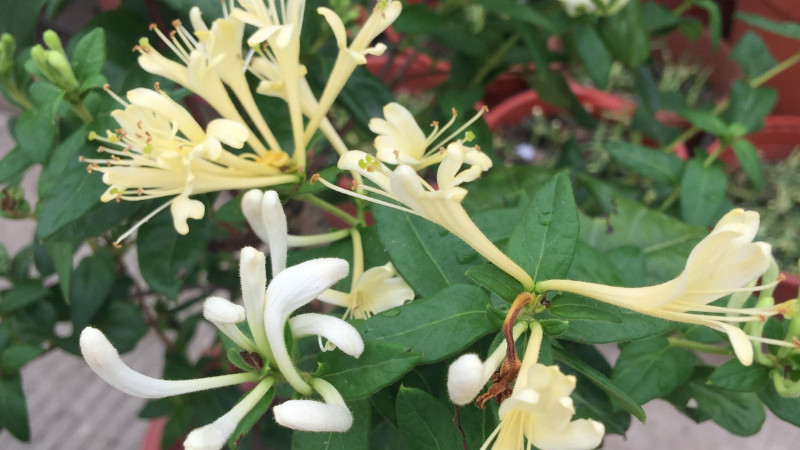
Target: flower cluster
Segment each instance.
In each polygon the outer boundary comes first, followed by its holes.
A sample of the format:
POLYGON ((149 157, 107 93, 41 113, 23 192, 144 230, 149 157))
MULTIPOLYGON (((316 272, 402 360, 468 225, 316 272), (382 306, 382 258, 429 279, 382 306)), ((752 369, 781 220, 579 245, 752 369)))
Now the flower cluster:
POLYGON ((346 431, 352 425, 352 415, 335 387, 324 380, 300 373, 288 351, 284 329, 288 323, 293 340, 312 335, 319 336, 348 355, 358 358, 364 350, 364 343, 355 328, 339 318, 313 313, 298 314, 292 317, 292 313, 318 296, 348 273, 350 267, 346 261, 334 258, 315 259, 286 268, 286 220, 276 193, 271 191, 264 195, 264 210, 274 223, 284 223, 283 228, 273 225, 269 240, 272 256, 272 281, 267 284, 265 255, 249 246, 241 251, 240 268, 243 307, 220 297, 211 297, 205 301, 203 315, 235 343, 262 363, 249 372, 190 380, 159 380, 142 375, 125 365, 107 338, 96 328, 85 328, 81 334, 80 343, 83 356, 92 369, 108 383, 129 394, 145 398, 158 398, 254 381, 258 383, 234 408, 214 422, 191 432, 184 443, 187 449, 209 449, 222 447, 233 432, 239 421, 280 381, 287 381, 300 396, 309 397, 316 392, 323 400, 303 399, 286 401, 273 409, 276 422, 284 426, 305 431, 346 431), (247 322, 248 335, 239 326, 247 322))

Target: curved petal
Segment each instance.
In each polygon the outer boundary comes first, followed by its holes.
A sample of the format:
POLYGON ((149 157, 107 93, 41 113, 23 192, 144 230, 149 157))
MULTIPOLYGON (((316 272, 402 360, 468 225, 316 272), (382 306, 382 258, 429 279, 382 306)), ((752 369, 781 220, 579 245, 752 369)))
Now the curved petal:
POLYGON ((451 400, 455 405, 463 406, 471 402, 480 392, 485 387, 482 379, 483 365, 480 359, 476 354, 464 354, 455 360, 449 367, 448 372, 447 383, 448 393, 451 400))
POLYGON ((249 129, 243 124, 232 120, 222 119, 214 119, 208 125, 206 131, 208 135, 213 137, 228 146, 239 149, 242 148, 249 137, 249 129))
POLYGON ((244 373, 189 380, 163 380, 150 377, 135 371, 126 365, 121 359, 117 351, 100 330, 88 326, 81 333, 79 341, 82 355, 93 371, 105 381, 117 389, 130 395, 142 398, 160 398, 238 384, 253 380, 254 376, 248 373, 244 373))
POLYGON ((283 208, 277 193, 274 191, 266 191, 262 199, 261 210, 261 214, 267 233, 267 242, 269 246, 272 265, 272 274, 275 278, 279 273, 285 269, 288 247, 288 230, 286 218, 283 208))
POLYGON ((241 250, 240 257, 240 278, 243 302, 246 312, 247 321, 256 344, 261 351, 268 355, 269 346, 265 330, 264 319, 264 312, 266 308, 266 259, 263 253, 251 247, 246 247, 241 250))
POLYGON ((244 321, 246 317, 245 310, 242 306, 235 304, 226 299, 219 297, 208 297, 203 304, 203 315, 206 320, 215 323, 235 324, 244 321))
POLYGON ((347 40, 345 27, 340 17, 335 12, 328 8, 324 7, 317 8, 317 12, 325 18, 334 34, 338 47, 342 49, 347 47, 347 40))
POLYGON ((741 329, 733 325, 722 323, 715 324, 724 332, 727 334, 737 358, 743 366, 749 366, 753 363, 754 353, 753 344, 749 339, 746 333, 741 329))
POLYGON ((567 450, 574 450, 593 449, 599 446, 603 438, 605 431, 603 423, 588 419, 579 419, 569 423, 564 429, 554 429, 546 427, 532 427, 533 434, 528 436, 531 443, 542 450, 554 449, 567 450))
POLYGON ((353 419, 350 410, 345 406, 332 405, 312 400, 289 400, 273 408, 276 422, 285 427, 302 431, 319 432, 346 432, 352 425, 353 419))
POLYGON ((169 120, 177 123, 180 130, 190 141, 197 142, 202 142, 205 138, 205 133, 201 126, 197 123, 188 111, 172 99, 165 93, 160 93, 150 89, 142 88, 136 88, 127 92, 126 96, 131 103, 159 114, 163 116, 169 120))
POLYGON ((205 207, 203 203, 197 200, 193 200, 186 196, 181 195, 176 197, 171 203, 170 208, 173 219, 173 224, 177 232, 182 235, 188 234, 189 230, 189 227, 187 222, 189 218, 197 220, 201 219, 204 215, 205 207))
POLYGON ((260 239, 264 242, 268 242, 269 238, 267 228, 264 222, 262 214, 262 201, 264 194, 260 189, 250 189, 242 198, 242 211, 249 225, 260 239))
POLYGON ((454 183, 456 176, 464 162, 464 152, 461 145, 453 142, 452 144, 448 145, 445 156, 438 169, 437 174, 437 182, 440 190, 444 190, 451 187, 455 187, 458 183, 454 183))
POLYGON ((297 315, 289 320, 289 324, 293 334, 296 338, 312 335, 318 335, 328 340, 345 353, 358 358, 363 353, 364 347, 363 341, 359 333, 352 325, 341 319, 323 314, 311 313, 297 315))
POLYGON ((378 187, 387 192, 391 192, 390 181, 390 177, 393 173, 390 169, 370 155, 358 150, 352 150, 343 154, 340 158, 337 165, 340 169, 354 171, 365 177, 377 185, 378 187))

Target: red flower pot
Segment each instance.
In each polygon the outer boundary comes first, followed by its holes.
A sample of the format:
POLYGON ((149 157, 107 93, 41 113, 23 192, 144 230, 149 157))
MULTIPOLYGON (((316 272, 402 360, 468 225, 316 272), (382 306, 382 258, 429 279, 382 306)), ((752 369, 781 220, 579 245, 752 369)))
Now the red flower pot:
MULTIPOLYGON (((800 114, 800 91, 797 87, 797 83, 800 78, 800 66, 795 65, 769 81, 767 85, 776 88, 778 92, 778 100, 774 113, 779 114, 800 114)), ((756 14, 772 20, 800 22, 800 6, 796 0, 738 0, 738 11, 756 14)), ((736 43, 748 30, 758 34, 763 40, 776 60, 781 61, 800 51, 800 43, 796 40, 788 38, 753 27, 739 19, 733 22, 732 39, 736 43)))
MULTIPOLYGON (((755 146, 762 160, 767 161, 779 161, 787 158, 794 149, 800 147, 800 116, 786 115, 774 115, 764 118, 764 128, 746 137, 755 146)), ((740 164, 732 150, 728 148, 720 154, 720 159, 733 168, 737 168, 740 164)), ((720 144, 716 140, 709 148, 709 153, 716 151, 720 144)))
POLYGON ((401 53, 390 56, 386 54, 378 56, 371 56, 367 58, 367 70, 385 82, 395 92, 407 92, 413 94, 423 92, 434 88, 449 78, 450 64, 445 61, 437 61, 435 64, 430 56, 409 49, 401 53))
POLYGON ((773 294, 776 303, 784 302, 788 300, 797 298, 800 287, 800 276, 786 272, 782 272, 785 278, 777 286, 773 294))
MULTIPOLYGON (((141 445, 141 450, 162 450, 162 441, 164 429, 167 422, 167 417, 162 417, 150 421, 141 445)), ((181 442, 176 442, 167 449, 170 450, 179 450, 183 448, 181 442)))

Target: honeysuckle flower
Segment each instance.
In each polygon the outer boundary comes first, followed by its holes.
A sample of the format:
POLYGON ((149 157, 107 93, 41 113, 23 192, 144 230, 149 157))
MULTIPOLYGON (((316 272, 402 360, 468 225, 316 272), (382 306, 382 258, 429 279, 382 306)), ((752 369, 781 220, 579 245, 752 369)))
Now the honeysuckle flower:
POLYGON ((317 12, 324 17, 329 24, 335 36, 339 50, 338 55, 319 101, 319 105, 309 119, 305 132, 306 142, 310 139, 338 95, 357 66, 366 63, 366 55, 381 55, 385 50, 385 45, 379 44, 369 47, 373 40, 390 26, 397 18, 403 9, 400 1, 379 0, 373 10, 370 16, 348 46, 346 29, 340 17, 330 9, 323 7, 318 8, 317 12))
MULTIPOLYGON (((364 350, 363 340, 353 326, 339 318, 312 313, 301 314, 291 317, 294 311, 308 303, 349 273, 349 264, 345 260, 334 258, 314 259, 286 268, 286 221, 284 216, 282 232, 269 233, 272 252, 283 251, 282 257, 273 258, 273 280, 267 285, 266 255, 248 246, 241 251, 240 275, 244 308, 219 297, 210 297, 204 302, 203 315, 251 356, 245 359, 252 368, 250 372, 190 380, 160 380, 140 374, 123 363, 114 347, 98 329, 84 328, 80 339, 81 351, 90 367, 109 384, 131 395, 147 398, 158 398, 254 381, 259 383, 247 396, 227 413, 214 422, 191 432, 184 443, 187 449, 218 449, 226 442, 240 420, 260 401, 264 398, 277 380, 286 380, 302 396, 310 396, 316 392, 322 397, 322 402, 312 399, 292 400, 275 409, 275 420, 284 426, 307 431, 344 432, 351 426, 353 419, 341 396, 330 383, 299 372, 287 348, 285 328, 289 326, 291 340, 314 334, 349 355, 358 358, 364 350), (248 324, 252 338, 237 326, 245 320, 248 324)), ((278 197, 272 192, 267 195, 269 205, 274 211, 265 211, 272 218, 282 209, 279 203, 269 202, 278 197)))
POLYGON ((531 327, 532 333, 511 396, 502 403, 499 410, 500 423, 480 449, 509 450, 530 448, 534 446, 542 450, 570 450, 591 449, 597 447, 602 440, 605 430, 603 424, 590 419, 571 420, 575 413, 573 402, 570 396, 576 385, 576 379, 573 375, 565 376, 557 366, 546 366, 537 362, 542 338, 542 328, 537 322, 531 327))
POLYGON ((268 146, 261 142, 255 133, 249 132, 247 142, 255 153, 255 159, 278 166, 288 163, 288 155, 281 148, 255 103, 244 73, 244 59, 241 52, 244 24, 236 18, 228 16, 225 8, 225 17, 215 20, 210 28, 202 21, 200 9, 195 7, 190 10, 190 18, 195 32, 191 33, 177 20, 173 22, 174 30, 168 39, 154 24, 151 28, 181 62, 166 58, 153 47, 146 38, 141 39, 135 48, 140 54, 138 61, 141 67, 150 73, 164 77, 191 90, 205 99, 223 118, 238 122, 246 127, 247 121, 242 117, 228 93, 226 86, 231 90, 268 146))
MULTIPOLYGON (((369 129, 377 135, 374 141, 377 159, 388 164, 403 164, 411 166, 417 170, 442 161, 446 152, 441 151, 444 145, 481 117, 486 110, 482 108, 474 117, 458 129, 446 137, 442 138, 444 134, 454 122, 457 116, 455 109, 450 121, 440 128, 438 122, 434 122, 432 132, 426 137, 411 113, 400 104, 392 102, 383 107, 384 119, 376 118, 371 119, 369 123, 369 129)), ((472 166, 479 166, 484 171, 488 170, 492 165, 491 159, 476 147, 469 147, 462 144, 465 162, 472 166)))
MULTIPOLYGON (((465 354, 456 359, 449 367, 447 381, 448 393, 452 403, 459 406, 463 406, 473 401, 483 389, 493 374, 501 364, 506 355, 505 340, 488 356, 485 362, 481 362, 480 358, 474 353, 465 354)), ((527 324, 519 323, 513 327, 513 337, 515 341, 527 328, 527 324)))
POLYGON ((461 239, 483 256, 520 282, 526 290, 533 288, 533 281, 529 275, 494 245, 471 220, 461 204, 467 192, 460 184, 479 178, 484 169, 479 165, 474 165, 464 170, 460 169, 465 161, 465 152, 460 142, 453 142, 448 145, 437 173, 438 189, 434 189, 410 166, 401 164, 393 171, 372 156, 360 151, 350 151, 341 156, 338 164, 339 168, 355 172, 372 181, 378 187, 360 186, 364 190, 391 200, 387 201, 343 189, 320 178, 316 179, 329 188, 345 194, 420 216, 443 227, 461 239))
MULTIPOLYGON (((246 154, 237 155, 225 149, 223 145, 234 148, 242 148, 249 132, 241 123, 225 119, 214 119, 204 130, 186 110, 162 91, 138 88, 127 92, 127 101, 111 93, 125 108, 110 113, 121 127, 114 132, 107 131, 105 137, 92 132, 89 138, 103 143, 98 151, 110 155, 108 159, 81 159, 89 164, 89 169, 103 173, 103 182, 110 186, 101 197, 102 201, 120 200, 134 201, 165 197, 174 197, 144 220, 170 205, 175 229, 182 234, 188 233, 187 219, 203 217, 205 208, 202 202, 190 199, 191 195, 228 189, 240 189, 289 183, 299 180, 296 175, 285 174, 277 167, 246 154)), ((141 222, 118 240, 123 239, 138 226, 141 222)))
POLYGON ((258 28, 247 40, 248 45, 265 53, 276 63, 282 75, 294 140, 294 161, 301 169, 305 167, 305 145, 307 141, 303 136, 303 126, 300 90, 300 79, 305 74, 299 60, 300 36, 306 0, 285 0, 279 8, 274 0, 270 0, 268 6, 261 0, 238 0, 239 7, 230 12, 232 17, 258 28), (260 48, 261 44, 267 42, 267 46, 260 48))
POLYGON ((572 280, 549 280, 536 283, 536 292, 557 291, 570 292, 593 298, 644 314, 664 319, 707 326, 727 334, 737 357, 743 365, 751 365, 753 358, 753 347, 750 340, 790 346, 788 342, 767 340, 757 336, 749 336, 735 324, 763 320, 768 316, 787 313, 791 305, 786 303, 761 308, 733 308, 709 305, 713 301, 730 294, 744 290, 752 291, 748 284, 758 279, 770 266, 772 259, 770 246, 762 242, 753 242, 759 227, 759 216, 757 212, 735 209, 726 214, 717 224, 710 234, 697 244, 688 257, 685 268, 675 279, 653 286, 637 288, 617 287, 572 280))
POLYGON ((373 315, 406 303, 414 298, 414 291, 396 271, 391 262, 384 265, 371 268, 365 271, 357 277, 350 292, 345 292, 329 289, 320 294, 318 299, 324 302, 347 308, 343 318, 351 317, 358 319, 367 319, 373 315))

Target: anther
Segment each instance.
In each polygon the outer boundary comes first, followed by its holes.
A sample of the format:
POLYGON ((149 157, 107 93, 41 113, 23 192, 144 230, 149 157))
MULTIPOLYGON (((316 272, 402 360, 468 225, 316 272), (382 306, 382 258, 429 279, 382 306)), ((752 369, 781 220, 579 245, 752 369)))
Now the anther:
POLYGON ((320 175, 317 173, 315 173, 310 179, 310 184, 312 185, 319 179, 320 175))
POLYGON ((110 85, 109 83, 105 83, 102 87, 105 91, 109 91, 110 89, 110 85))
POLYGON ((156 23, 151 23, 150 25, 149 23, 148 29, 152 31, 158 28, 156 23))
POLYGON ((176 19, 172 21, 172 23, 173 27, 177 28, 182 25, 180 19, 176 19))
POLYGON ((457 110, 454 108, 452 108, 451 111, 453 117, 457 117, 458 115, 457 110))
POLYGON ((120 203, 121 201, 121 194, 117 194, 115 199, 116 203, 120 203))
POLYGON ((160 83, 159 82, 155 82, 154 85, 154 90, 160 93, 161 91, 160 87, 160 83))

